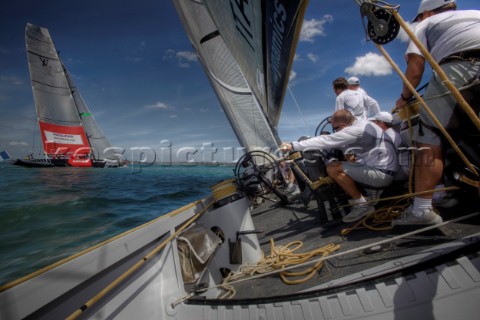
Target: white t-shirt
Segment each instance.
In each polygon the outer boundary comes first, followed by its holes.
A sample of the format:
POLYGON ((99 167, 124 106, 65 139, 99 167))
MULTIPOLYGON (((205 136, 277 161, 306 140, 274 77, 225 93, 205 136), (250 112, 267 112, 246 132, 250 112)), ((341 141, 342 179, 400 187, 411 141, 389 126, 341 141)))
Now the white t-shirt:
POLYGON ((337 96, 336 100, 336 104, 335 111, 342 109, 348 110, 353 114, 356 119, 361 120, 367 120, 367 111, 364 100, 365 100, 365 95, 359 91, 348 89, 346 89, 337 96))
MULTIPOLYGON (((457 11, 449 11, 440 13, 432 16, 418 23, 415 27, 415 35, 419 40, 428 50, 436 62, 440 62, 444 58, 452 54, 465 51, 480 49, 480 10, 459 10, 457 11)), ((406 54, 414 53, 423 56, 414 43, 410 41, 406 54)))
POLYGON ((346 127, 340 131, 327 135, 322 135, 298 142, 292 142, 293 150, 341 149, 344 153, 355 154, 357 162, 373 168, 392 171, 397 171, 398 164, 397 155, 394 144, 388 135, 384 134, 383 130, 375 124, 365 120, 356 120, 352 125, 346 127))
POLYGON ((354 91, 362 93, 364 96, 364 105, 366 109, 367 117, 372 117, 379 113, 381 111, 378 103, 375 99, 368 95, 366 91, 363 88, 359 87, 355 88, 357 89, 351 89, 354 91))

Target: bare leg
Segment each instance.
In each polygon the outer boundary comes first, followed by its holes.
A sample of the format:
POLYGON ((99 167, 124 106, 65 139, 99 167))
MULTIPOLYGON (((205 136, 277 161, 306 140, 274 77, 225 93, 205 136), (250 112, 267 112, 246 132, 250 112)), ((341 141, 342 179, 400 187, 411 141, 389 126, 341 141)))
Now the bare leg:
MULTIPOLYGON (((435 189, 435 187, 441 180, 443 173, 443 160, 441 147, 418 143, 419 151, 416 159, 415 172, 415 191, 418 192, 426 191, 435 189)), ((426 199, 432 199, 432 193, 418 197, 426 199)))
POLYGON ((351 178, 343 171, 343 167, 342 162, 334 161, 326 167, 328 176, 332 178, 352 199, 361 199, 362 195, 356 186, 355 181, 351 178))
MULTIPOLYGON (((437 184, 441 179, 443 171, 443 161, 441 147, 424 144, 418 144, 419 150, 415 165, 415 191, 418 192, 433 190, 437 184)), ((437 213, 433 211, 431 206, 432 200, 432 194, 426 194, 428 195, 417 196, 414 198, 413 205, 405 210, 401 217, 392 221, 392 226, 433 225, 441 223, 443 220, 437 213)))

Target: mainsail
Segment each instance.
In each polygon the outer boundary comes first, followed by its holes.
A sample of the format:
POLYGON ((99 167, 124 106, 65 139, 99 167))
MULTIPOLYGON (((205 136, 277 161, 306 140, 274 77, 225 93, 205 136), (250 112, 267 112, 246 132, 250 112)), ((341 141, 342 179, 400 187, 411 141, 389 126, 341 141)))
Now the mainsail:
POLYGON ((302 24, 305 11, 309 2, 308 0, 281 0, 259 1, 227 1, 203 0, 216 26, 230 51, 235 58, 252 90, 259 101, 271 125, 276 128, 279 120, 284 96, 302 24))
POLYGON ((74 86, 58 54, 48 30, 31 24, 27 24, 25 33, 28 62, 37 116, 41 134, 44 153, 48 156, 53 158, 79 156, 92 156, 98 159, 102 158, 116 159, 111 151, 111 146, 94 120, 88 108, 74 86), (106 149, 108 154, 103 154, 106 149))
POLYGON ((275 0, 273 8, 269 1, 254 1, 240 5, 234 1, 209 1, 173 0, 182 23, 230 122, 241 145, 249 151, 261 148, 265 149, 276 150, 279 142, 276 131, 287 80, 293 57, 295 38, 301 29, 298 21, 300 4, 307 6, 303 1, 285 1, 284 5, 275 0), (281 19, 271 25, 263 25, 253 21, 262 21, 261 14, 271 14, 272 19, 281 19), (284 34, 279 42, 279 21, 283 22, 284 34), (292 15, 284 16, 277 16, 284 8, 292 15), (238 23, 236 28, 229 27, 232 20, 238 23), (262 45, 266 36, 267 49, 262 45))

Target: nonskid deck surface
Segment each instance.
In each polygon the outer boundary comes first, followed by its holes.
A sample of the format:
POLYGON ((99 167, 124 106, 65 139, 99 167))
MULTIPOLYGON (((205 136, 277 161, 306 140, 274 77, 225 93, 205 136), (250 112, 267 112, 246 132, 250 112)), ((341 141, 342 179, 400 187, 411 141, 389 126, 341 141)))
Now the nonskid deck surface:
MULTIPOLYGON (((281 206, 274 202, 267 200, 253 210, 252 217, 256 229, 262 229, 263 233, 258 235, 260 244, 265 255, 270 255, 271 238, 276 246, 284 246, 295 241, 301 241, 304 245, 294 253, 301 253, 317 249, 332 243, 340 245, 340 249, 333 254, 335 254, 394 238, 391 242, 387 242, 373 250, 360 250, 329 259, 316 275, 304 283, 292 285, 284 284, 278 274, 271 275, 248 281, 243 281, 233 285, 236 291, 234 299, 248 299, 281 296, 308 290, 313 287, 383 264, 391 260, 404 257, 459 238, 477 233, 480 222, 480 215, 462 221, 450 223, 434 229, 398 239, 403 234, 409 233, 420 228, 397 228, 386 231, 375 231, 367 229, 357 229, 345 236, 340 235, 342 230, 353 225, 335 221, 331 222, 326 225, 321 225, 317 206, 315 201, 311 201, 306 209, 301 201, 281 206)), ((468 194, 459 195, 460 205, 440 212, 445 222, 479 210, 479 203, 468 203, 468 194)), ((385 206, 385 202, 376 207, 385 206)))

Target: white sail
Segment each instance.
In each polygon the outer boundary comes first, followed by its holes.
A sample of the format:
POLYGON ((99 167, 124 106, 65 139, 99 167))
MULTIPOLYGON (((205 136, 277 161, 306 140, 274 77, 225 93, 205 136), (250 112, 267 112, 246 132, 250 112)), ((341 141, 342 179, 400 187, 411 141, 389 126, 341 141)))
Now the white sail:
POLYGON ((227 1, 203 0, 219 32, 236 61, 255 95, 260 102, 271 126, 276 129, 279 120, 284 96, 304 15, 309 0, 299 0, 281 1, 277 0, 265 1, 227 1))
POLYGON ((112 146, 95 120, 93 116, 73 82, 66 69, 64 70, 71 89, 72 96, 74 100, 87 137, 91 146, 93 154, 96 159, 107 159, 115 161, 118 159, 114 152, 112 146))
POLYGON ((222 105, 240 144, 249 151, 260 148, 265 148, 274 150, 278 147, 275 135, 252 88, 247 82, 242 71, 218 31, 205 6, 200 1, 182 0, 175 0, 174 3, 183 25, 213 87, 222 105))

